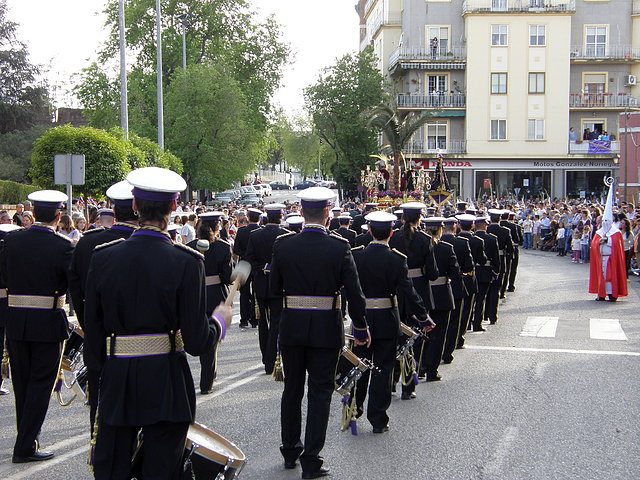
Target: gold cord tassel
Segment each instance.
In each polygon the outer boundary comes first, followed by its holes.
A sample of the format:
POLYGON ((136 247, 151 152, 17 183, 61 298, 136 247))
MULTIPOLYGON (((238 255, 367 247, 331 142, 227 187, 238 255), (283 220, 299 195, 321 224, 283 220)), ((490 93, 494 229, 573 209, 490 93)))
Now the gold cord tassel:
POLYGON ((96 413, 93 431, 91 435, 89 450, 87 461, 87 466, 88 464, 93 472, 95 449, 97 441, 98 430, 99 420, 99 412, 96 408, 96 413))
POLYGON ((2 359, 0 369, 0 373, 3 379, 9 379, 10 377, 10 360, 8 351, 7 346, 5 340, 3 357, 2 359))
POLYGON ((276 358, 274 366, 273 374, 272 375, 275 381, 278 382, 284 382, 284 374, 282 365, 282 361, 280 352, 278 352, 276 358))
POLYGON ((350 395, 345 395, 342 399, 343 406, 342 411, 341 431, 344 432, 350 429, 352 435, 357 435, 357 414, 358 414, 356 402, 356 395, 357 385, 354 385, 350 395))

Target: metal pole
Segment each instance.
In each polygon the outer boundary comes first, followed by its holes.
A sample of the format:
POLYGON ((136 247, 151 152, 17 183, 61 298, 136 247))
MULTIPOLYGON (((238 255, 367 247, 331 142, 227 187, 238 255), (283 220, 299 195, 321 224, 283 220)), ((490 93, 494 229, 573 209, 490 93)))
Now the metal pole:
POLYGON ((628 105, 625 109, 625 132, 624 155, 624 201, 627 202, 628 196, 628 179, 627 175, 628 167, 628 139, 629 135, 628 126, 628 118, 629 116, 628 105))
POLYGON ((66 193, 68 197, 67 206, 67 213, 70 217, 72 214, 72 167, 73 155, 66 155, 66 181, 67 179, 66 188, 66 193))
POLYGON ((156 20, 157 52, 157 104, 158 126, 158 144, 160 148, 164 149, 164 136, 163 113, 163 95, 162 72, 162 40, 161 13, 160 0, 156 0, 156 20))
POLYGON ((125 139, 127 139, 129 131, 128 122, 128 109, 127 88, 126 65, 125 25, 124 10, 124 0, 119 0, 119 33, 120 55, 120 79, 121 123, 121 127, 124 132, 125 139))
POLYGON ((183 22, 182 29, 182 64, 183 70, 186 70, 187 66, 186 55, 186 26, 183 22))

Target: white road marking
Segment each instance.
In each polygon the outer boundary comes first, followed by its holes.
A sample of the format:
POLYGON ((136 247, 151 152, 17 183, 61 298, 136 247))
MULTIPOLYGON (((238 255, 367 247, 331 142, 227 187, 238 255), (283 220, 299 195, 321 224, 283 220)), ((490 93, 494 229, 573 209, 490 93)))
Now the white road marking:
POLYGON ((612 319, 590 318, 590 336, 592 339, 613 340, 619 340, 626 341, 628 339, 623 330, 618 319, 612 319))
POLYGON ((575 349, 547 348, 512 347, 504 346, 490 346, 472 345, 466 344, 467 349, 478 350, 508 351, 519 352, 530 352, 553 353, 581 354, 588 355, 599 355, 622 356, 640 357, 640 352, 620 351, 591 350, 575 349))
MULTIPOLYGON (((57 449, 66 447, 82 440, 87 440, 85 444, 75 449, 63 454, 58 455, 53 459, 33 466, 9 476, 2 476, 6 480, 19 480, 35 474, 56 465, 80 454, 88 451, 89 444, 88 433, 83 433, 67 439, 47 447, 47 450, 53 450, 52 446, 57 449)), ((201 397, 197 399, 197 405, 229 392, 256 379, 265 374, 258 372, 250 376, 229 384, 210 395, 201 397)), ((228 376, 218 382, 218 384, 228 383, 231 380, 243 376, 256 370, 263 368, 263 364, 257 364, 251 367, 233 375, 228 376)), ((0 475, 16 467, 11 464, 0 467, 0 475)))
POLYGON ((519 336, 544 337, 550 338, 555 336, 558 323, 558 317, 550 317, 530 316, 532 317, 528 317, 519 336))
POLYGON ((510 448, 517 436, 518 432, 518 428, 514 426, 509 426, 505 431, 498 443, 489 463, 484 468, 483 473, 487 475, 488 478, 496 478, 500 474, 507 456, 510 448))

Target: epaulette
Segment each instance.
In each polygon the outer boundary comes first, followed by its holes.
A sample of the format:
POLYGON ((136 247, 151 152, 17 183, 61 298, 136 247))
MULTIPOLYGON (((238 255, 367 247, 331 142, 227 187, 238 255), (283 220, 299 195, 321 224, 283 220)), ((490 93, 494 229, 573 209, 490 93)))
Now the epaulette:
POLYGON ((441 240, 438 242, 449 246, 453 248, 453 245, 448 242, 441 240))
POLYGON ((337 239, 338 239, 345 242, 349 243, 349 241, 345 238, 337 234, 331 233, 327 236, 337 239))
POLYGON ((392 251, 405 259, 407 259, 407 256, 405 254, 394 248, 392 248, 391 251, 392 251))
POLYGON ((462 239, 468 243, 469 243, 469 238, 465 238, 467 237, 457 235, 456 238, 458 238, 462 239))
POLYGON ((361 246, 358 246, 351 248, 351 251, 355 251, 360 250, 365 248, 364 245, 359 245, 361 246))
POLYGON ((93 233, 104 231, 106 229, 103 227, 96 227, 96 228, 88 230, 82 233, 83 236, 89 235, 93 233))
POLYGON ((489 232, 488 233, 487 231, 488 235, 490 235, 497 239, 498 238, 497 235, 489 232))
POLYGON ((295 232, 291 231, 287 231, 287 233, 283 233, 283 234, 277 236, 276 239, 276 240, 293 235, 295 235, 295 232))
POLYGON ((202 254, 196 250, 183 244, 178 243, 174 243, 173 245, 178 248, 190 254, 199 259, 204 261, 205 258, 203 254, 202 254))
POLYGON ((219 238, 215 240, 217 241, 215 242, 220 242, 225 244, 229 246, 231 246, 231 244, 226 240, 219 238))
POLYGON ((73 240, 67 236, 61 233, 57 232, 54 233, 57 235, 57 236, 66 240, 69 242, 73 242, 73 240))
POLYGON ((279 227, 287 233, 284 234, 294 233, 296 233, 292 231, 285 227, 279 227))
POLYGON ((433 239, 431 238, 433 237, 426 232, 422 230, 420 230, 417 232, 429 238, 429 239, 433 239))
POLYGON ((119 238, 112 241, 101 244, 98 245, 94 247, 94 251, 95 251, 112 246, 124 241, 126 240, 123 238, 119 238))

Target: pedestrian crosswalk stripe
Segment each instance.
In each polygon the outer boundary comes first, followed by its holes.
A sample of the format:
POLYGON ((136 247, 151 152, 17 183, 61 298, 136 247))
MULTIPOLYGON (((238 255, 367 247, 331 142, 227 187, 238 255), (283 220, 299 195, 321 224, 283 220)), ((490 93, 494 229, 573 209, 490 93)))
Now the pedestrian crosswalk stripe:
POLYGON ((590 336, 592 339, 613 340, 628 340, 622 328, 618 319, 612 319, 590 318, 590 336))
POLYGON ((528 317, 519 336, 542 337, 555 337, 559 317, 550 317, 532 316, 528 317))

